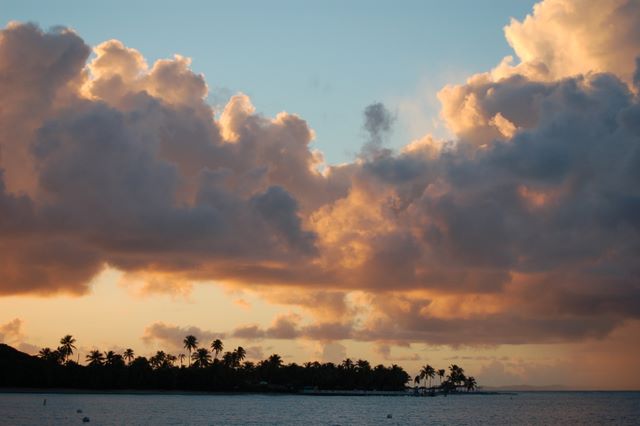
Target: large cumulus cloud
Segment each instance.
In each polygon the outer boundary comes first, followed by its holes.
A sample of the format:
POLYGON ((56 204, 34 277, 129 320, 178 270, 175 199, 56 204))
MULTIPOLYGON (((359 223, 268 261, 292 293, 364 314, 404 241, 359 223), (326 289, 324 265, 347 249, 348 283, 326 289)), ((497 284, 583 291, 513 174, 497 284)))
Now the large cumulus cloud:
MULTIPOLYGON (((313 135, 303 120, 284 112, 273 120, 226 110, 225 115, 240 115, 227 122, 238 140, 224 140, 222 125, 213 119, 213 110, 203 101, 207 90, 202 76, 190 72, 186 58, 159 61, 149 69, 139 53, 111 40, 95 48, 96 58, 86 66, 90 50, 76 34, 66 29, 45 33, 33 25, 11 24, 2 33, 0 44, 2 93, 7 101, 0 112, 3 175, 0 196, 2 215, 3 293, 71 291, 84 292, 90 279, 106 264, 128 271, 158 270, 208 278, 234 276, 235 268, 249 275, 253 269, 278 269, 280 264, 292 261, 303 263, 315 253, 315 233, 303 228, 297 194, 311 186, 318 187, 317 198, 304 197, 310 206, 345 190, 313 169, 319 159, 307 147, 313 135)), ((248 98, 239 94, 230 102, 249 104, 248 98)))
POLYGON ((11 100, 0 109, 1 184, 0 189, 1 293, 85 292, 90 278, 107 265, 135 274, 163 274, 175 280, 218 280, 255 289, 271 300, 308 309, 319 322, 304 325, 295 317, 278 318, 269 329, 247 324, 228 334, 240 338, 301 338, 484 344, 569 341, 604 336, 627 320, 640 318, 639 250, 640 244, 640 104, 637 93, 640 15, 634 2, 617 1, 577 4, 560 0, 546 0, 523 22, 514 21, 504 30, 520 62, 503 61, 493 70, 441 90, 442 117, 456 137, 442 142, 428 135, 395 153, 380 146, 394 119, 381 103, 366 108, 364 125, 373 138, 356 161, 342 166, 323 166, 322 155, 308 148, 314 133, 301 118, 284 112, 271 119, 257 114, 247 95, 232 96, 219 118, 204 100, 208 90, 203 77, 190 71, 188 59, 178 56, 149 66, 141 54, 113 40, 94 48, 95 58, 87 64, 90 49, 69 29, 45 33, 33 25, 11 24, 0 37, 0 92, 11 100), (562 45, 554 34, 572 34, 571 45, 562 45))

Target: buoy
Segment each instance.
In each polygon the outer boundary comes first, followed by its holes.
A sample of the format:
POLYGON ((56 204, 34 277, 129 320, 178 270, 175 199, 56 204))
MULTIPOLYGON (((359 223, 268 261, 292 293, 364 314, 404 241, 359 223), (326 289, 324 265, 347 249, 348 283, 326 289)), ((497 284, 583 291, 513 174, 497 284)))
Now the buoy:
POLYGON ((90 420, 89 417, 84 417, 82 420, 83 423, 87 423, 91 421, 90 420))
POLYGON ((77 409, 76 412, 77 413, 82 413, 82 410, 81 409, 77 409))
POLYGON ((388 414, 387 417, 389 419, 393 418, 392 417, 392 414, 388 414))

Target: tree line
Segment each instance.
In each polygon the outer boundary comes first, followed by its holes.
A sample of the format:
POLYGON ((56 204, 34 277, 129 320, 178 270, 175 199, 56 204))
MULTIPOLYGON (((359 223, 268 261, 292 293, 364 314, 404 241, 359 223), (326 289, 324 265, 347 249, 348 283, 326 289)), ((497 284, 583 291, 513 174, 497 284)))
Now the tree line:
MULTIPOLYGON (((385 366, 381 364, 373 366, 367 361, 361 359, 354 361, 348 358, 340 363, 307 362, 301 365, 294 363, 284 364, 279 354, 272 354, 266 359, 255 363, 246 359, 246 350, 241 346, 224 353, 224 343, 217 338, 204 347, 193 334, 186 336, 183 341, 185 352, 176 355, 160 350, 150 357, 138 356, 131 347, 122 352, 91 350, 85 357, 85 365, 79 364, 75 338, 69 334, 60 339, 60 344, 56 349, 42 348, 35 358, 16 351, 11 362, 7 362, 7 356, 0 356, 0 368, 5 380, 0 379, 0 386, 81 388, 86 389, 122 389, 224 391, 297 392, 304 389, 321 390, 369 390, 392 391, 404 390, 411 379, 404 369, 396 364, 385 366)), ((465 377, 462 369, 457 366, 450 366, 450 374, 445 378, 428 365, 414 381, 418 386, 422 380, 430 383, 437 373, 441 378, 439 386, 429 386, 430 392, 439 389, 448 392, 475 389, 475 379, 465 377)))

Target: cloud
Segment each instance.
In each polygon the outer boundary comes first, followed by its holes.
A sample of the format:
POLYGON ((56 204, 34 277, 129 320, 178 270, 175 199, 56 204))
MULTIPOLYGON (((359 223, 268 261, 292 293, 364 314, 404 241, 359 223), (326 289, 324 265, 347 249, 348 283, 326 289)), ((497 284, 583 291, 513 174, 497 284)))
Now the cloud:
POLYGON ((31 354, 36 354, 41 348, 25 341, 26 337, 23 332, 23 326, 24 322, 19 318, 14 318, 14 319, 4 324, 0 324, 0 342, 11 345, 24 352, 31 354))
MULTIPOLYGON (((504 31, 520 62, 504 60, 496 68, 440 91, 441 115, 455 137, 446 142, 427 135, 395 153, 381 145, 394 120, 382 103, 365 108, 370 153, 342 166, 323 165, 322 156, 308 148, 315 134, 303 119, 285 111, 270 119, 257 113, 246 94, 231 97, 218 120, 206 99, 208 89, 203 76, 190 71, 188 58, 177 56, 149 65, 140 52, 112 39, 96 47, 89 63, 90 48, 72 31, 61 29, 46 33, 33 25, 11 24, 0 35, 0 82, 4 102, 0 112, 0 294, 84 293, 92 277, 108 266, 150 281, 149 291, 188 290, 192 281, 214 281, 251 289, 278 303, 303 306, 314 318, 308 324, 286 314, 266 328, 252 325, 237 328, 231 335, 244 338, 387 341, 450 344, 556 343, 602 338, 640 316, 640 289, 637 284, 640 231, 640 101, 637 95, 640 15, 635 2, 575 2, 544 0, 524 22, 512 21, 504 31)), ((156 323, 146 330, 147 340, 178 341, 187 330, 156 323)))
POLYGON ((245 310, 250 310, 251 308, 251 304, 247 301, 245 299, 239 298, 234 300, 234 304, 245 310))
POLYGON ((322 362, 332 362, 336 364, 339 363, 347 357, 347 352, 345 346, 337 342, 331 342, 323 345, 322 349, 321 358, 322 362))
POLYGON ((535 5, 533 13, 521 22, 514 19, 505 28, 506 39, 522 62, 514 71, 522 72, 525 67, 538 67, 546 78, 555 80, 570 76, 592 72, 610 72, 629 82, 634 71, 633 59, 640 55, 638 19, 640 12, 640 5, 634 0, 613 0, 602 3, 596 3, 585 0, 546 0, 535 5))
POLYGON ((42 349, 39 346, 25 342, 22 342, 17 345, 17 349, 21 351, 32 355, 36 355, 42 349))
POLYGON ((22 319, 16 318, 7 323, 0 325, 0 341, 10 344, 20 341, 24 337, 21 331, 22 325, 22 319))
POLYGON ((414 353, 410 355, 396 356, 391 356, 391 346, 387 344, 382 343, 374 345, 374 352, 379 356, 386 361, 398 362, 405 361, 419 361, 422 359, 418 353, 414 353))
POLYGON ((142 338, 143 342, 149 345, 158 344, 163 347, 168 347, 174 350, 182 350, 184 337, 188 335, 193 335, 198 339, 199 347, 209 348, 211 342, 215 339, 224 339, 227 334, 204 330, 194 326, 182 327, 161 322, 155 322, 145 328, 142 338))
POLYGON ((90 50, 75 33, 64 30, 46 34, 33 25, 12 24, 1 32, 0 47, 1 69, 5 99, 15 99, 0 111, 0 125, 11 136, 0 140, 3 173, 0 196, 5 232, 0 244, 5 264, 2 294, 24 293, 85 292, 90 281, 106 264, 132 273, 185 273, 192 278, 236 278, 235 270, 269 269, 278 275, 277 264, 298 258, 301 263, 314 254, 314 233, 302 228, 300 205, 293 194, 303 190, 304 183, 330 181, 314 171, 315 157, 307 148, 313 134, 304 121, 284 112, 272 120, 255 115, 236 117, 240 138, 235 144, 222 139, 219 123, 212 120, 212 110, 203 100, 207 92, 203 79, 188 69, 189 61, 182 57, 158 61, 150 69, 138 52, 112 40, 95 48, 96 58, 84 68, 90 50), (34 66, 28 69, 13 69, 15 50, 35 55, 46 50, 53 58, 34 58, 34 66), (57 60, 59 68, 46 68, 57 60), (24 170, 33 171, 29 176, 22 176, 24 170))
POLYGON ((264 351, 262 347, 260 346, 250 346, 245 348, 246 352, 246 358, 250 360, 254 360, 256 361, 265 359, 264 351))
POLYGON ((390 113, 383 103, 377 102, 367 106, 364 110, 364 120, 363 127, 368 135, 368 139, 362 150, 362 155, 366 158, 376 155, 381 149, 386 135, 391 131, 392 125, 395 120, 395 116, 390 113))
POLYGON ((295 339, 300 338, 313 340, 328 341, 348 339, 351 335, 351 326, 349 323, 335 322, 318 322, 310 324, 301 324, 302 318, 296 314, 282 314, 277 316, 269 327, 263 328, 258 325, 253 324, 238 326, 231 334, 232 337, 240 338, 249 340, 268 339, 295 339))
POLYGON ((290 288, 284 287, 268 286, 270 287, 256 287, 256 292, 260 297, 273 304, 285 305, 295 305, 302 308, 307 311, 315 318, 319 320, 343 320, 356 314, 359 308, 348 301, 348 292, 324 289, 309 289, 299 292, 292 292, 290 288))

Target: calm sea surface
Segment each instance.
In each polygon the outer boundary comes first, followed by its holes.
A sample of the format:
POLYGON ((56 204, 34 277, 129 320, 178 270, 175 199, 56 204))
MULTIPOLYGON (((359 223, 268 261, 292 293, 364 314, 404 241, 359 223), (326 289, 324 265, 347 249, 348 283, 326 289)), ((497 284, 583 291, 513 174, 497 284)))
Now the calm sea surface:
POLYGON ((523 392, 515 395, 478 395, 428 398, 372 396, 368 397, 265 395, 166 395, 92 394, 0 393, 0 425, 67 425, 82 424, 83 417, 90 417, 90 425, 249 425, 256 424, 378 425, 439 424, 474 425, 478 424, 501 425, 525 424, 571 425, 594 424, 640 425, 640 392, 523 392))

